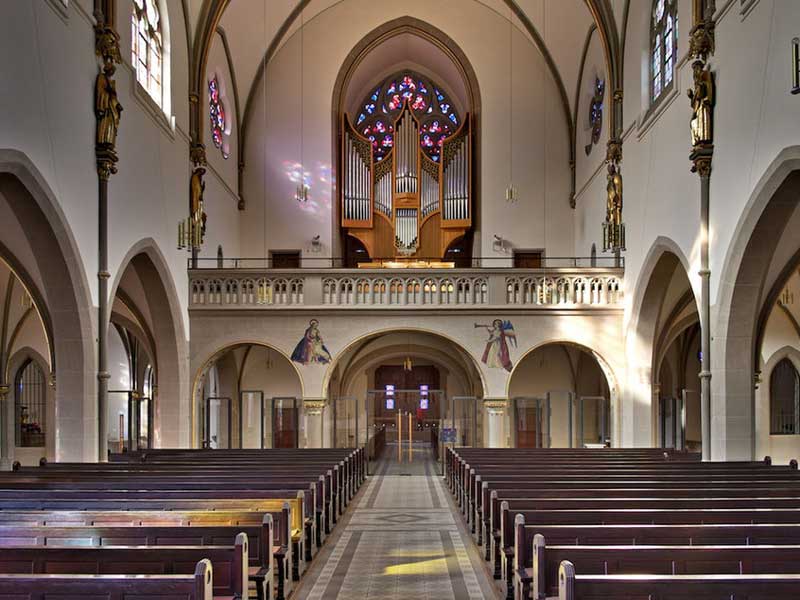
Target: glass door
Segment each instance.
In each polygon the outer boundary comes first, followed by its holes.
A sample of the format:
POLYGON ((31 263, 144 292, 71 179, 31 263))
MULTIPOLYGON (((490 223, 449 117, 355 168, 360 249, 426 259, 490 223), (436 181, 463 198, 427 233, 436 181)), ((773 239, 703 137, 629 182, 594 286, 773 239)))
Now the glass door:
POLYGON ((240 422, 241 432, 241 448, 264 448, 264 421, 263 417, 264 403, 263 401, 264 395, 263 391, 253 390, 240 391, 240 398, 239 402, 241 418, 240 422))
POLYGON ((550 425, 551 416, 549 398, 529 398, 521 397, 512 399, 512 411, 514 447, 521 448, 546 448, 551 447, 550 425))
POLYGON ((669 397, 659 399, 659 444, 661 448, 671 448, 679 450, 684 449, 685 443, 686 415, 684 397, 679 398, 669 397))
POLYGON ((268 401, 270 410, 266 414, 270 415, 270 425, 268 437, 271 443, 268 447, 275 448, 299 448, 299 418, 297 402, 297 398, 291 397, 275 397, 268 401))
POLYGON ((205 419, 203 439, 203 447, 211 449, 229 449, 234 447, 233 411, 231 398, 227 397, 207 397, 205 404, 205 419))
POLYGON ((601 396, 583 396, 578 399, 577 412, 577 425, 578 447, 593 448, 610 446, 610 400, 601 396))
POLYGON ((140 397, 135 391, 129 394, 127 415, 128 419, 127 431, 125 447, 127 451, 133 451, 137 450, 148 449, 152 447, 152 434, 150 425, 152 421, 152 403, 150 398, 140 397))

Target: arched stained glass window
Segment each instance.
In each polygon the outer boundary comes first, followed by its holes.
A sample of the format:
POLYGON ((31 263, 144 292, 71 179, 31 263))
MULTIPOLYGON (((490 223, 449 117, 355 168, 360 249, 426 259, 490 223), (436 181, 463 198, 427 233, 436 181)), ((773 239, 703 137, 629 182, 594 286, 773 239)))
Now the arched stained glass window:
POLYGON ((215 74, 208 84, 209 94, 209 113, 212 138, 214 145, 221 150, 222 155, 226 160, 229 156, 229 152, 225 138, 226 136, 226 121, 227 117, 221 94, 220 83, 218 78, 215 74))
POLYGON ((651 27, 651 44, 650 48, 651 76, 651 98, 653 102, 657 101, 666 90, 670 88, 674 78, 678 33, 677 0, 654 0, 651 27))
POLYGON ((392 75, 370 92, 360 105, 360 111, 355 121, 355 129, 372 143, 374 161, 381 161, 393 147, 393 134, 394 122, 401 112, 404 102, 408 101, 411 109, 420 123, 420 146, 429 158, 438 162, 443 141, 458 130, 461 121, 451 101, 441 87, 428 78, 409 70, 404 70, 392 75))
POLYGON ((770 434, 775 435, 796 434, 800 433, 800 376, 792 361, 785 357, 774 368, 770 377, 770 434))
POLYGON ((162 89, 163 69, 163 36, 161 18, 157 0, 133 0, 131 46, 132 44, 132 61, 136 74, 137 80, 159 106, 163 105, 162 89))

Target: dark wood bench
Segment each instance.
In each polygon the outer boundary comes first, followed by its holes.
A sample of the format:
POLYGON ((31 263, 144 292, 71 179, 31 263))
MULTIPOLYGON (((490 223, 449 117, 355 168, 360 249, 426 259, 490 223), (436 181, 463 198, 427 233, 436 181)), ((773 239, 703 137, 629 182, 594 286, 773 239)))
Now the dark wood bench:
POLYGON ((547 545, 544 537, 538 534, 534 539, 532 551, 532 565, 525 566, 518 562, 515 580, 517 598, 528 598, 531 592, 535 600, 558 594, 558 572, 561 562, 567 560, 573 564, 577 572, 586 575, 649 574, 657 575, 742 574, 800 574, 800 545, 774 546, 744 545, 722 546, 601 546, 547 545))
POLYGON ((213 576, 211 563, 207 560, 201 560, 196 566, 193 575, 66 575, 44 574, 29 575, 15 574, 0 574, 0 597, 12 599, 21 598, 28 600, 51 600, 55 598, 102 598, 106 600, 129 600, 133 598, 144 600, 213 600, 213 576))
POLYGON ((565 560, 559 568, 559 600, 621 600, 625 599, 660 600, 688 599, 697 600, 796 600, 800 586, 800 575, 651 575, 576 575, 574 566, 565 560))
POLYGON ((215 597, 246 598, 248 587, 248 562, 249 548, 247 535, 241 532, 236 536, 234 545, 196 546, 101 546, 81 547, 33 546, 10 546, 0 547, 0 574, 19 574, 150 575, 189 575, 194 573, 197 563, 203 559, 209 559, 213 569, 213 593, 215 597))
MULTIPOLYGON (((243 532, 249 540, 249 558, 248 577, 261 589, 270 590, 275 586, 277 590, 277 599, 281 600, 290 589, 288 548, 273 537, 272 520, 271 515, 265 515, 262 525, 204 525, 188 527, 163 525, 157 526, 120 527, 110 526, 66 526, 56 527, 0 525, 0 549, 23 546, 34 547, 62 547, 85 548, 108 546, 228 546, 235 545, 238 534, 243 532)), ((266 591, 261 597, 268 598, 266 591)))

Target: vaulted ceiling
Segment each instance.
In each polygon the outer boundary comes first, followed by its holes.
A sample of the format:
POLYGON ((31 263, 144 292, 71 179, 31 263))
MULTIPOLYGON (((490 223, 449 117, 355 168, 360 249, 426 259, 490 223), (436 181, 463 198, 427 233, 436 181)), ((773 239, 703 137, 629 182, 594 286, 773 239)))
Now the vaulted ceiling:
MULTIPOLYGON (((584 46, 591 29, 596 27, 601 36, 612 89, 617 89, 621 79, 620 40, 629 0, 439 0, 444 11, 450 11, 457 19, 459 2, 481 3, 488 10, 508 19, 536 45, 548 64, 553 76, 561 90, 566 112, 572 113, 584 46)), ((237 90, 243 113, 253 87, 259 85, 264 62, 269 60, 301 24, 310 22, 321 13, 341 3, 354 0, 187 0, 194 42, 193 81, 197 94, 211 45, 219 42, 218 28, 224 31, 229 47, 232 66, 235 71, 237 90)), ((382 3, 391 0, 375 0, 370 8, 379 12, 382 3)), ((198 141, 202 141, 202 130, 191 136, 198 141)), ((476 36, 481 24, 476 23, 476 36)), ((613 132, 615 118, 611 115, 613 132)))

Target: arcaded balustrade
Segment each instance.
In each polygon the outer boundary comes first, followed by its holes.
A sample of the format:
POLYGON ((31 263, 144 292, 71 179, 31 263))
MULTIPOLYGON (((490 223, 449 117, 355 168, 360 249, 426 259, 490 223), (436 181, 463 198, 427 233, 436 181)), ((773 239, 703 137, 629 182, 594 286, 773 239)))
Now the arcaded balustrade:
POLYGON ((531 276, 506 276, 506 303, 510 305, 541 305, 545 306, 582 305, 618 305, 622 299, 621 277, 616 275, 592 276, 575 275, 556 277, 551 275, 531 276))
POLYGON ((578 308, 622 307, 622 269, 578 268, 529 270, 507 269, 482 269, 372 270, 354 269, 314 270, 307 269, 287 270, 198 269, 189 271, 190 308, 290 308, 295 306, 356 308, 360 307, 389 308, 485 307, 578 308))

